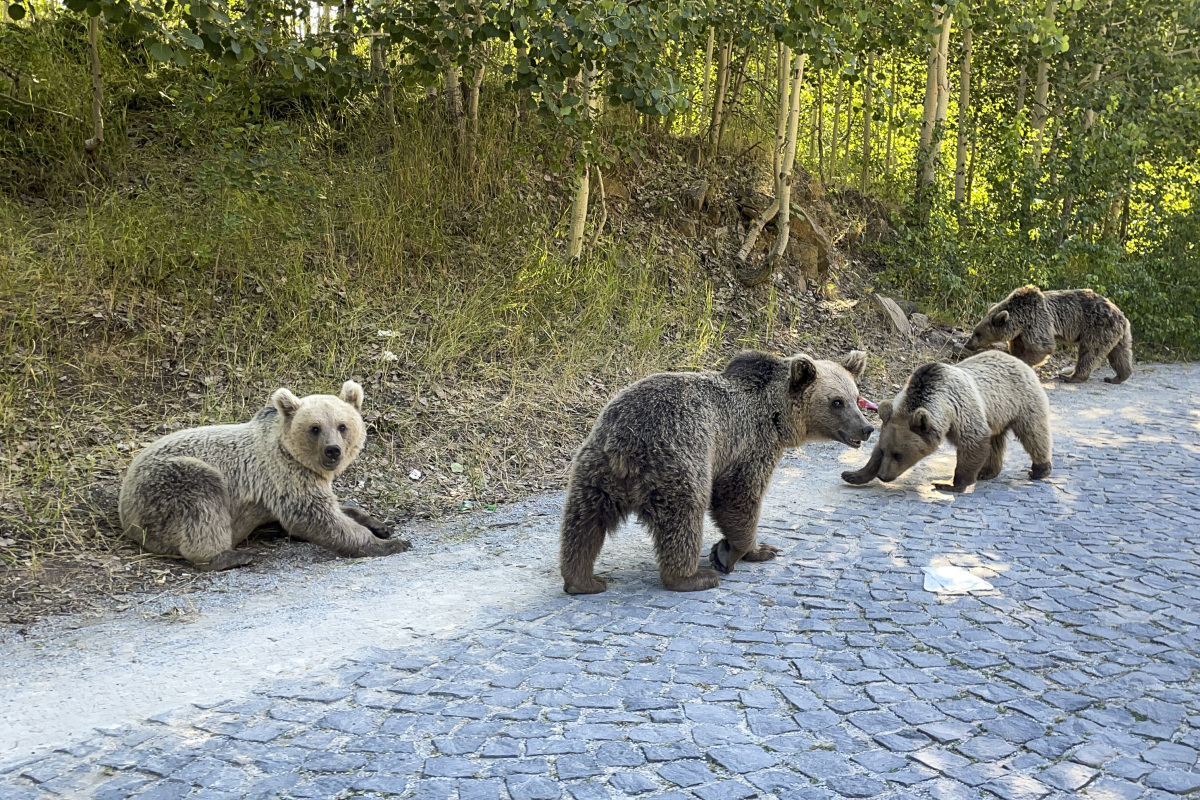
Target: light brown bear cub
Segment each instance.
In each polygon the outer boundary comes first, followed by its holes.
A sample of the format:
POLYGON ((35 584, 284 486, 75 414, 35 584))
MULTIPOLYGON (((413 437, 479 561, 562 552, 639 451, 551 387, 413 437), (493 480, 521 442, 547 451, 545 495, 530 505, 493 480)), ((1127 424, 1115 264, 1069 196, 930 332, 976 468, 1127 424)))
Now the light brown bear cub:
POLYGON ((842 479, 851 484, 864 484, 876 477, 885 482, 893 481, 922 459, 936 451, 944 439, 949 440, 957 449, 957 461, 952 484, 934 483, 935 488, 962 493, 978 481, 995 478, 1002 468, 1008 430, 1013 432, 1032 458, 1031 479, 1045 479, 1052 471, 1052 440, 1048 399, 1032 368, 1013 356, 997 351, 986 351, 955 364, 925 363, 912 373, 902 391, 894 399, 880 403, 879 412, 883 425, 870 459, 861 470, 842 472, 842 479))
POLYGON ((226 569, 250 564, 250 556, 232 549, 258 527, 276 521, 290 534, 348 556, 378 556, 407 551, 409 542, 392 536, 384 524, 358 509, 340 506, 331 482, 356 458, 365 441, 365 427, 360 414, 364 395, 360 384, 347 380, 338 396, 312 395, 299 399, 284 387, 273 393, 270 404, 244 424, 210 426, 179 431, 153 442, 135 458, 120 487, 119 510, 125 535, 150 551, 166 555, 181 555, 202 571, 226 569))
POLYGON ((1043 363, 1054 351, 1056 342, 1078 345, 1077 361, 1073 373, 1061 376, 1068 382, 1085 382, 1106 356, 1116 375, 1104 380, 1110 383, 1122 383, 1133 371, 1133 361, 1131 327, 1126 317, 1114 303, 1089 289, 1044 292, 1034 285, 1014 290, 1007 298, 991 308, 974 330, 965 347, 969 350, 981 350, 996 342, 1008 341, 1010 353, 1035 367, 1043 363))
POLYGON ((874 431, 858 410, 856 380, 865 369, 865 353, 853 350, 840 364, 801 355, 786 359, 759 352, 743 352, 732 359, 723 372, 654 374, 621 390, 601 412, 591 432, 574 457, 562 525, 560 563, 566 593, 602 593, 608 586, 593 570, 605 539, 632 512, 651 530, 663 585, 676 592, 711 589, 721 582, 717 571, 698 568, 706 511, 724 536, 709 552, 713 568, 728 574, 739 560, 764 561, 776 557, 778 548, 757 543, 756 530, 761 502, 784 450, 817 438, 837 440, 855 448, 874 431))

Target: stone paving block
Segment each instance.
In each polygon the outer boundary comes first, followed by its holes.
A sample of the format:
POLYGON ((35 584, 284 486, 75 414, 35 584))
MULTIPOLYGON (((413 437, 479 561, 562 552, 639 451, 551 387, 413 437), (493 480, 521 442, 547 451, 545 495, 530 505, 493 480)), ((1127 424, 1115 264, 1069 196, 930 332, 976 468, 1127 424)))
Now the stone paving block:
POLYGON ((1135 800, 1144 793, 1144 788, 1138 784, 1116 779, 1101 777, 1086 788, 1086 797, 1090 800, 1135 800))
POLYGON ((703 800, 743 800, 757 795, 756 791, 750 787, 735 781, 727 780, 697 788, 692 792, 703 800))
POLYGON ((1013 745, 998 737, 990 736, 978 736, 956 745, 957 751, 976 761, 996 761, 1006 758, 1014 753, 1016 749, 1013 745))
POLYGON ((873 797, 883 792, 887 788, 885 783, 877 779, 861 775, 852 775, 848 776, 837 776, 830 778, 827 782, 828 786, 840 796, 854 798, 866 798, 873 797))
POLYGON ((1006 800, 1036 800, 1050 793, 1050 789, 1034 778, 1024 775, 1008 775, 988 782, 983 786, 987 790, 1006 800))
POLYGON ((657 774, 666 780, 685 788, 706 783, 712 780, 713 774, 704 763, 698 760, 681 760, 672 761, 657 769, 657 774))
POLYGON ((543 777, 528 775, 514 775, 508 777, 505 782, 509 794, 513 800, 557 800, 561 795, 561 789, 557 783, 543 777))
POLYGON ((1177 769, 1157 769, 1145 776, 1144 782, 1146 786, 1179 795, 1189 794, 1200 789, 1200 774, 1177 769))
POLYGON ((713 748, 708 751, 708 757, 722 767, 731 772, 740 774, 762 770, 773 766, 777 763, 775 758, 761 747, 754 745, 733 745, 713 748))

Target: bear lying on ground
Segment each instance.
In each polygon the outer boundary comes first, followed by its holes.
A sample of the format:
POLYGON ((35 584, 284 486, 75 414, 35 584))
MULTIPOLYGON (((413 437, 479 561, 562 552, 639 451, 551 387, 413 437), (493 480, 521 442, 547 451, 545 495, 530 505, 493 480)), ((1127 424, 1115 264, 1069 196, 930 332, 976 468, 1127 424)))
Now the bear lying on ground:
POLYGON ((853 350, 840 364, 801 355, 786 359, 759 352, 743 352, 732 359, 723 372, 654 374, 623 389, 607 404, 573 460, 561 534, 560 565, 566 593, 597 593, 607 589, 605 580, 594 575, 594 564, 606 537, 632 512, 651 529, 663 586, 676 591, 705 590, 719 585, 717 571, 698 569, 706 510, 724 537, 711 551, 710 560, 715 569, 728 574, 739 560, 762 561, 776 557, 778 548, 757 543, 756 530, 761 501, 785 449, 815 438, 834 439, 856 448, 874 432, 859 410, 856 382, 865 368, 865 353, 853 350))
POLYGON ((1008 341, 1010 353, 1036 368, 1054 352, 1056 342, 1078 344, 1077 360, 1073 373, 1061 376, 1068 382, 1084 382, 1106 356, 1116 375, 1104 381, 1115 384, 1125 381, 1133 371, 1133 362, 1131 327, 1126 317, 1113 302, 1089 289, 1075 290, 1043 291, 1033 285, 1014 290, 1007 298, 991 308, 974 330, 965 347, 969 350, 981 350, 996 342, 1008 341))
POLYGON ((248 423, 202 427, 174 432, 152 443, 135 458, 122 483, 118 508, 125 535, 149 551, 165 555, 181 555, 202 572, 249 565, 251 556, 232 550, 256 528, 277 521, 289 534, 349 556, 379 556, 406 551, 411 544, 392 535, 385 525, 359 509, 340 506, 331 482, 356 458, 365 441, 365 428, 360 414, 364 392, 358 383, 346 381, 339 395, 312 395, 300 399, 283 387, 272 394, 271 405, 261 410, 248 423))
POLYGON ((995 478, 1002 468, 1008 430, 1013 432, 1032 458, 1031 479, 1045 479, 1052 471, 1052 440, 1048 399, 1032 368, 1013 356, 994 350, 972 356, 954 365, 932 362, 915 369, 899 395, 878 405, 883 425, 870 459, 861 470, 842 472, 842 479, 851 484, 864 484, 876 477, 885 482, 895 480, 917 462, 936 451, 945 438, 957 449, 957 461, 952 484, 934 483, 935 488, 963 493, 977 481, 995 478))

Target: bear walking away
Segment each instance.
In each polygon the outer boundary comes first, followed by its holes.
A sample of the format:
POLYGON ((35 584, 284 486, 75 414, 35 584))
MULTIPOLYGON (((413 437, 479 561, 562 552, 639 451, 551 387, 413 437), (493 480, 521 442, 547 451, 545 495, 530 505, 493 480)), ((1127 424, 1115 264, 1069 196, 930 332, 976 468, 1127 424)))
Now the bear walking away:
POLYGON ((340 506, 331 482, 356 458, 365 441, 365 427, 360 414, 364 392, 358 383, 346 381, 339 396, 313 395, 300 399, 283 387, 273 394, 269 405, 244 424, 210 426, 179 431, 153 442, 135 458, 122 483, 118 506, 125 536, 154 553, 182 556, 202 571, 226 569, 250 564, 251 558, 232 549, 258 527, 276 521, 290 534, 348 556, 381 556, 408 550, 409 542, 392 536, 385 525, 359 509, 340 506))
POLYGON ((594 575, 594 564, 605 540, 631 512, 651 530, 663 586, 676 591, 705 590, 719 585, 718 571, 699 568, 705 512, 709 512, 724 538, 713 547, 709 558, 715 569, 728 574, 739 560, 762 561, 776 557, 779 549, 756 542, 756 529, 761 502, 784 449, 815 438, 834 439, 856 448, 874 431, 859 411, 856 378, 861 376, 867 359, 862 351, 853 351, 840 363, 800 355, 786 359, 759 352, 743 352, 732 359, 723 372, 654 374, 623 389, 607 404, 573 460, 561 534, 560 566, 567 594, 596 593, 607 589, 605 580, 594 575))
POLYGON ((891 400, 880 403, 879 412, 883 424, 870 459, 861 470, 842 472, 842 479, 851 484, 865 484, 875 477, 886 482, 893 481, 918 462, 937 450, 944 438, 950 441, 957 449, 957 461, 952 484, 934 483, 935 488, 963 493, 977 481, 995 478, 1002 468, 1008 430, 1013 432, 1032 458, 1031 479, 1045 479, 1052 471, 1052 438, 1048 398, 1032 369, 1014 356, 994 350, 972 356, 955 365, 929 362, 913 371, 901 393, 891 400))
POLYGON ((1008 341, 1010 353, 1036 368, 1054 352, 1056 342, 1078 344, 1077 360, 1073 373, 1061 376, 1068 382, 1084 382, 1106 357, 1116 374, 1104 381, 1116 384, 1125 381, 1133 372, 1132 336, 1129 321, 1113 302, 1089 289, 1052 291, 1044 292, 1036 286, 1027 286, 1014 291, 1004 300, 992 307, 976 327, 966 345, 967 350, 981 350, 996 342, 1008 341))

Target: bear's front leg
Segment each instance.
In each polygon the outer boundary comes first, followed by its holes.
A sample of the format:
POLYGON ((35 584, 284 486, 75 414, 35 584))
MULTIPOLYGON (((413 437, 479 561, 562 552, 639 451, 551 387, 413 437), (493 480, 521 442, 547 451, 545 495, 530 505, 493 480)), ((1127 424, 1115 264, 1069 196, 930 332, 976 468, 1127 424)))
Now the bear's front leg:
POLYGON ((735 479, 715 484, 711 502, 711 511, 715 524, 725 537, 713 547, 710 553, 710 562, 715 569, 726 574, 732 571, 739 560, 758 562, 770 560, 778 556, 780 550, 772 545, 758 545, 756 536, 757 524, 761 502, 762 490, 748 480, 735 479))
POLYGON ((883 459, 882 448, 877 444, 873 450, 868 462, 857 471, 842 471, 841 476, 846 483, 854 485, 862 485, 868 483, 878 475, 883 459))
POLYGON ((969 443, 960 443, 957 449, 957 460, 952 484, 938 483, 933 484, 934 488, 943 491, 958 493, 963 493, 967 491, 975 484, 991 453, 991 437, 969 443))
POLYGON ((384 523, 363 510, 354 506, 342 505, 341 511, 356 522, 369 530, 377 537, 383 539, 390 539, 393 535, 393 531, 384 523))
POLYGON ((334 551, 343 557, 373 557, 390 555, 407 551, 412 545, 406 540, 397 538, 380 539, 373 532, 345 513, 332 493, 318 497, 308 497, 293 503, 284 502, 288 507, 280 509, 278 517, 290 534, 334 551))

